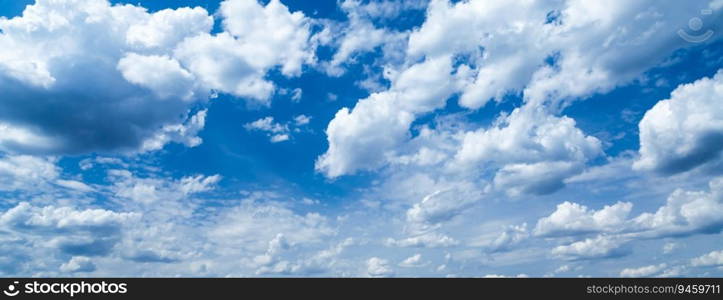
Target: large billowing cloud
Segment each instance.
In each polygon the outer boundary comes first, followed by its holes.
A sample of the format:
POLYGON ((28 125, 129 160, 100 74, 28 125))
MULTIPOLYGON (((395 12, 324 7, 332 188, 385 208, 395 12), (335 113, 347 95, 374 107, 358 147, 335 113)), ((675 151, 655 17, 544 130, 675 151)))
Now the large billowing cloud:
POLYGON ((100 209, 91 209, 79 210, 69 207, 58 207, 50 206, 40 207, 32 205, 26 202, 22 202, 13 208, 6 211, 0 216, 0 227, 16 240, 11 242, 25 249, 26 253, 47 251, 54 254, 86 256, 104 256, 109 254, 122 238, 122 225, 138 219, 140 214, 130 213, 121 213, 100 209))
POLYGON ((215 19, 203 8, 166 9, 150 14, 145 8, 131 5, 112 5, 105 0, 75 1, 41 1, 26 7, 22 16, 0 19, 0 89, 4 91, 0 104, 0 150, 27 153, 131 152, 157 149, 172 141, 192 146, 201 144, 197 134, 203 127, 205 112, 190 119, 194 110, 217 91, 266 103, 274 88, 274 84, 264 79, 268 70, 278 66, 285 76, 299 75, 302 64, 314 61, 308 21, 301 12, 292 13, 277 0, 263 6, 254 0, 231 0, 223 2, 220 10, 224 31, 217 34, 210 34, 215 19))
POLYGON ((393 82, 390 90, 372 94, 367 98, 359 101, 352 110, 345 108, 338 111, 326 130, 329 142, 329 150, 316 161, 316 168, 329 177, 335 177, 347 174, 353 174, 361 170, 373 170, 386 164, 389 158, 395 155, 394 151, 409 138, 409 127, 416 115, 442 107, 453 90, 455 83, 453 74, 451 56, 442 56, 428 59, 407 69, 400 73, 389 72, 385 75, 393 82))
MULTIPOLYGON (((481 174, 490 174, 495 186, 512 194, 548 194, 561 188, 565 179, 580 173, 588 162, 602 152, 600 142, 576 128, 574 120, 556 114, 572 101, 627 84, 669 56, 674 50, 691 44, 679 38, 675 31, 703 8, 709 8, 718 16, 720 7, 715 3, 701 3, 699 7, 678 3, 614 1, 605 5, 592 4, 585 1, 566 1, 558 2, 530 1, 513 5, 480 1, 451 2, 443 0, 430 1, 424 24, 410 34, 404 63, 385 66, 385 76, 391 83, 390 88, 360 100, 352 109, 341 108, 326 129, 329 148, 316 162, 316 169, 330 178, 377 169, 418 156, 449 166, 475 166, 481 174), (507 94, 521 94, 525 102, 524 106, 501 116, 497 125, 472 131, 465 129, 447 133, 449 145, 424 144, 421 137, 413 138, 410 129, 415 120, 443 107, 451 96, 458 95, 460 106, 473 110, 482 107, 490 100, 502 101, 507 94), (416 147, 419 155, 409 154, 416 147), (515 137, 508 143, 508 133, 515 137)), ((712 19, 708 25, 716 29, 722 24, 712 19)), ((440 136, 439 129, 428 136, 440 136)))
POLYGON ((721 162, 721 157, 723 150, 723 71, 719 71, 713 78, 704 78, 689 84, 681 85, 672 92, 670 99, 660 101, 654 107, 647 111, 639 125, 640 131, 640 158, 633 166, 638 169, 651 170, 664 174, 674 174, 691 170, 698 167, 711 166, 721 162))
POLYGON ((699 234, 719 234, 723 229, 723 178, 715 178, 709 182, 708 191, 692 191, 677 189, 668 196, 664 205, 660 206, 655 212, 644 212, 635 217, 628 217, 634 205, 629 202, 621 202, 611 205, 607 205, 599 210, 591 210, 584 206, 576 203, 566 202, 559 204, 554 212, 548 216, 539 219, 534 231, 535 235, 546 237, 571 237, 593 235, 606 235, 617 240, 635 238, 683 237, 699 234))
POLYGON ((563 180, 582 171, 587 161, 599 155, 603 151, 599 139, 584 134, 576 125, 573 119, 566 117, 557 117, 538 110, 524 107, 515 110, 509 115, 499 119, 494 127, 464 133, 464 137, 452 163, 454 169, 467 170, 478 168, 499 169, 494 177, 495 186, 512 194, 549 194, 559 189, 564 185, 563 180))

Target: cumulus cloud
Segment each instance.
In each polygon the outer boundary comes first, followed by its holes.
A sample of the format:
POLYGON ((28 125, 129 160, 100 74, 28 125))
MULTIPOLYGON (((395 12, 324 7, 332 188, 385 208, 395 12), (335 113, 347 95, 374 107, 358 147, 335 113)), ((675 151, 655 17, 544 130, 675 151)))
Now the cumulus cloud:
POLYGON ((388 277, 394 275, 394 270, 390 266, 387 260, 376 257, 373 257, 367 260, 367 272, 368 276, 373 277, 388 277))
POLYGON ((723 95, 723 71, 719 71, 713 78, 704 78, 691 83, 678 86, 671 94, 670 99, 660 101, 654 107, 647 111, 639 124, 640 134, 640 159, 634 163, 634 167, 643 170, 650 170, 665 174, 674 174, 691 170, 706 165, 711 165, 721 161, 721 153, 723 149, 723 106, 721 102, 723 95))
POLYGON ((401 267, 410 268, 423 266, 424 264, 421 260, 422 256, 418 253, 414 255, 407 258, 398 265, 401 267))
POLYGON ((92 272, 96 270, 96 266, 89 257, 79 256, 73 256, 69 261, 63 264, 59 268, 61 272, 73 273, 82 272, 92 272))
MULTIPOLYGON (((491 99, 499 100, 507 93, 524 92, 526 98, 532 102, 549 101, 557 102, 572 97, 584 97, 596 92, 603 92, 631 80, 669 55, 674 49, 690 45, 676 36, 676 30, 699 12, 700 7, 671 3, 648 1, 631 4, 624 1, 615 1, 603 6, 582 1, 565 1, 557 2, 531 1, 512 5, 502 2, 494 4, 477 1, 451 3, 445 0, 430 2, 425 23, 409 37, 408 55, 417 57, 453 53, 467 53, 474 67, 460 97, 460 105, 472 108, 481 107, 491 99), (554 65, 543 63, 548 58, 554 58, 554 65)), ((722 22, 718 21, 709 26, 720 27, 722 22)), ((721 12, 712 6, 715 15, 721 12)))
POLYGON ((600 140, 587 136, 575 126, 575 121, 567 117, 556 117, 537 110, 525 107, 513 111, 510 115, 501 117, 492 128, 466 132, 452 164, 456 168, 494 167, 496 165, 500 168, 494 178, 495 185, 513 195, 520 194, 548 194, 563 187, 565 179, 581 172, 586 162, 602 153, 600 140))
POLYGON ((658 265, 653 265, 636 268, 626 268, 620 271, 620 277, 646 277, 654 275, 665 269, 668 266, 665 264, 660 264, 658 265))
POLYGON ((311 117, 302 114, 293 118, 293 121, 282 123, 275 122, 273 117, 270 116, 262 118, 244 125, 245 130, 266 132, 272 143, 276 143, 286 141, 288 141, 291 137, 292 132, 299 132, 301 127, 308 125, 311 119, 311 117))
POLYGON ((0 191, 10 191, 36 189, 41 185, 52 181, 59 177, 60 170, 55 164, 56 159, 50 158, 46 158, 24 155, 7 155, 0 158, 0 191))
POLYGON ((486 241, 482 243, 482 246, 486 248, 490 252, 500 252, 510 250, 522 242, 529 238, 530 234, 527 228, 527 223, 524 223, 520 225, 515 225, 509 226, 492 240, 486 241))
POLYGON ((33 247, 56 250, 67 255, 90 256, 107 255, 120 240, 124 224, 137 220, 140 216, 134 213, 121 213, 100 209, 93 209, 79 210, 69 207, 46 206, 42 207, 32 205, 26 202, 21 202, 16 206, 6 211, 0 215, 0 226, 6 231, 23 240, 33 247))
MULTIPOLYGON (((41 1, 26 7, 22 16, 1 20, 0 49, 0 86, 8 92, 1 102, 0 122, 10 134, 0 140, 2 149, 9 151, 24 152, 75 153, 90 151, 125 151, 138 150, 143 142, 153 136, 158 127, 183 123, 192 102, 204 101, 203 91, 196 91, 190 83, 192 76, 167 54, 182 37, 176 32, 158 31, 155 52, 137 43, 137 39, 127 37, 131 26, 142 24, 153 26, 159 23, 146 24, 153 16, 142 8, 129 5, 112 6, 104 0, 88 1, 41 1)), ((213 21, 204 9, 186 9, 158 11, 167 22, 187 22, 188 26, 173 27, 189 34, 210 30, 213 21)))
MULTIPOLYGON (((496 146, 509 140, 509 147, 498 155, 511 160, 491 166, 500 171, 494 179, 497 186, 511 194, 548 194, 561 188, 565 179, 582 172, 586 162, 601 153, 601 142, 577 129, 572 119, 554 115, 573 100, 608 91, 614 87, 630 83, 645 71, 659 63, 676 49, 690 45, 678 37, 675 32, 680 24, 686 24, 689 17, 682 11, 698 14, 691 6, 651 1, 632 4, 620 0, 604 6, 597 6, 581 1, 544 2, 532 1, 513 5, 475 1, 453 2, 437 0, 430 2, 424 24, 410 34, 403 65, 385 67, 384 77, 391 83, 388 89, 359 100, 353 109, 341 108, 327 127, 328 150, 316 160, 316 169, 330 178, 378 169, 398 160, 401 152, 415 145, 411 140, 410 125, 420 117, 442 107, 451 95, 459 95, 459 105, 469 109, 479 109, 491 99, 502 101, 507 94, 522 94, 526 106, 500 118, 510 126, 501 126, 497 129, 468 132, 469 145, 464 145, 456 157, 482 163, 495 163, 494 158, 486 155, 495 151, 496 146), (508 133, 517 138, 493 139, 495 133, 508 133), (489 139, 492 143, 478 143, 480 139, 489 139)), ((716 15, 720 13, 717 7, 711 7, 716 15)), ((720 27, 721 21, 709 25, 720 27)))
POLYGON ((630 202, 618 202, 612 205, 607 205, 599 210, 590 210, 586 206, 575 203, 567 202, 560 203, 551 215, 539 219, 534 231, 535 235, 546 237, 571 237, 598 234, 606 234, 608 239, 652 238, 675 237, 685 237, 697 234, 718 234, 723 228, 723 179, 717 178, 709 182, 708 191, 688 191, 681 189, 677 189, 668 196, 665 204, 661 206, 654 212, 644 212, 634 217, 629 216, 633 206, 630 202))
POLYGON ((108 170, 108 176, 113 182, 111 189, 115 196, 122 199, 127 199, 143 205, 150 205, 160 201, 167 203, 177 201, 183 199, 187 196, 193 194, 211 190, 220 180, 221 176, 217 175, 207 176, 200 175, 184 177, 178 180, 169 180, 165 178, 157 178, 153 177, 141 178, 134 176, 131 172, 124 170, 114 170, 108 170))
POLYGON ((253 0, 229 0, 221 3, 219 13, 223 18, 224 32, 214 35, 206 33, 186 39, 174 50, 174 55, 195 74, 204 85, 212 89, 232 94, 241 97, 250 97, 265 103, 274 90, 274 84, 265 79, 266 72, 273 67, 280 66, 283 74, 287 76, 300 75, 302 64, 314 62, 314 50, 310 38, 310 21, 300 12, 292 12, 278 0, 273 0, 264 6, 253 0))
POLYGON ((567 245, 558 246, 552 250, 552 254, 570 260, 577 260, 594 259, 618 257, 628 255, 631 251, 626 247, 626 241, 613 237, 601 235, 594 238, 590 238, 567 245))
POLYGON ((715 266, 719 266, 723 265, 723 249, 718 251, 713 251, 704 255, 695 258, 691 260, 691 265, 698 267, 715 266))
POLYGON ((451 94, 454 81, 451 68, 451 57, 443 57, 429 58, 424 61, 398 73, 392 72, 387 73, 392 82, 390 90, 372 94, 367 98, 359 101, 352 110, 345 108, 338 111, 326 130, 329 147, 326 153, 319 157, 316 162, 316 169, 331 178, 355 173, 361 170, 373 170, 385 165, 403 143, 410 138, 409 128, 416 115, 442 107, 451 94))
POLYGON ((390 238, 386 240, 386 245, 390 246, 399 247, 429 248, 443 248, 448 247, 455 246, 460 244, 460 242, 451 237, 440 233, 434 232, 430 232, 399 239, 390 238))
POLYGON ((557 209, 550 215, 539 220, 538 221, 534 231, 535 235, 542 236, 553 236, 557 234, 563 234, 563 235, 618 231, 620 227, 625 225, 628 219, 628 216, 633 206, 630 202, 618 202, 612 205, 607 205, 599 210, 589 210, 586 206, 566 201, 557 205, 557 209))
POLYGON ((347 23, 341 24, 337 24, 338 29, 335 28, 334 32, 338 37, 333 41, 338 43, 338 47, 331 60, 325 63, 325 71, 332 76, 341 76, 345 71, 343 65, 352 62, 355 55, 367 52, 371 52, 377 48, 383 48, 386 55, 393 55, 392 51, 401 49, 407 35, 406 33, 398 32, 385 28, 377 28, 369 17, 374 16, 380 16, 389 14, 389 12, 393 11, 399 14, 400 10, 392 10, 395 8, 403 8, 404 3, 412 1, 402 1, 398 3, 390 2, 371 2, 363 4, 359 1, 353 0, 346 0, 340 3, 341 9, 345 11, 349 19, 347 23))
POLYGON ((301 12, 292 12, 277 0, 262 5, 254 0, 230 0, 222 2, 219 13, 224 31, 211 35, 214 19, 201 7, 191 8, 165 9, 150 14, 144 7, 129 5, 111 5, 107 0, 65 1, 40 1, 26 7, 22 16, 0 20, 0 87, 5 95, 0 103, 0 150, 25 153, 133 152, 158 150, 171 141, 194 147, 201 143, 197 135, 204 125, 205 109, 191 116, 191 111, 218 91, 267 103, 275 85, 265 79, 267 71, 278 66, 285 76, 294 76, 300 74, 302 64, 314 62, 313 45, 310 41, 309 21, 301 12))
POLYGON ((645 266, 637 268, 626 268, 621 271, 620 274, 621 277, 649 277, 654 275, 664 270, 668 266, 664 263, 662 264, 645 266))
POLYGON ((354 8, 354 12, 361 16, 373 19, 382 19, 393 18, 404 12, 412 10, 425 10, 429 1, 427 0, 402 0, 398 1, 382 0, 376 0, 364 2, 357 0, 346 0, 340 5, 346 9, 354 8))
POLYGON ((466 183, 462 183, 457 186, 444 190, 437 191, 424 197, 421 202, 414 204, 406 213, 406 217, 410 228, 407 229, 412 233, 426 232, 440 223, 448 221, 460 214, 465 210, 476 203, 481 199, 482 195, 472 184, 466 183))
POLYGON ((240 205, 230 209, 220 217, 217 227, 211 230, 210 235, 212 239, 224 241, 228 247, 232 245, 239 249, 248 249, 252 251, 260 249, 266 251, 268 246, 267 242, 281 233, 285 241, 292 244, 301 244, 318 242, 324 237, 334 233, 333 228, 329 226, 327 218, 317 213, 311 213, 299 215, 282 204, 274 202, 264 203, 257 203, 252 200, 246 200, 240 205), (266 241, 261 241, 262 237, 267 237, 266 241))
POLYGON ((666 236, 689 235, 698 233, 709 234, 719 233, 723 227, 723 178, 717 178, 709 181, 709 191, 688 191, 680 189, 676 189, 666 200, 666 204, 662 206, 654 213, 643 213, 633 220, 636 226, 649 230, 651 235, 666 236))

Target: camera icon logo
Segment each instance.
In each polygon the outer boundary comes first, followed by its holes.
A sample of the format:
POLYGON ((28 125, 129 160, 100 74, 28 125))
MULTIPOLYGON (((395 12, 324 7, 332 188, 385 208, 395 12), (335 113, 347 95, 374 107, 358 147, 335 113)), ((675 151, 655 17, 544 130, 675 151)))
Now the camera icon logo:
MULTIPOLYGON (((680 37, 684 40, 691 43, 700 43, 704 42, 714 35, 714 31, 710 29, 701 34, 689 34, 685 29, 679 29, 677 32, 680 37)), ((701 18, 697 17, 694 17, 689 20, 688 25, 689 29, 695 32, 701 31, 703 27, 703 22, 701 18)), ((708 9, 701 10, 701 15, 712 15, 712 10, 708 9)))
POLYGON ((19 294, 19 289, 14 285, 18 285, 19 283, 18 281, 14 281, 13 284, 10 284, 5 291, 4 289, 3 292, 6 296, 13 297, 19 294))

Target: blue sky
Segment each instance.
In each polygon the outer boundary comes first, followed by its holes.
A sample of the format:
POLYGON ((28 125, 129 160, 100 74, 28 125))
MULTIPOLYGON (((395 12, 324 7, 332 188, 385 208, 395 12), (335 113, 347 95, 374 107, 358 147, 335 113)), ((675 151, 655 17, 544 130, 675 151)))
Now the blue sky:
POLYGON ((672 277, 721 276, 723 268, 723 102, 721 1, 613 1, 603 6, 587 1, 532 1, 528 2, 420 0, 268 1, 244 0, 206 1, 0 1, 0 273, 5 276, 287 276, 375 277, 592 276, 672 277))

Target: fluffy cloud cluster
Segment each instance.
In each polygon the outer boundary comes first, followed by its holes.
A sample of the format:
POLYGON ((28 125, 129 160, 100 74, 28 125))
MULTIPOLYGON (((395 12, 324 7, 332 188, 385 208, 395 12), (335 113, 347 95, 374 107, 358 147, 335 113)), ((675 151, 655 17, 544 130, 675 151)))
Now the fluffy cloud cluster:
POLYGON ((211 190, 221 178, 219 175, 207 176, 200 175, 184 177, 178 180, 171 181, 163 178, 139 178, 135 176, 130 172, 126 170, 108 170, 109 179, 113 182, 112 190, 117 197, 127 199, 141 204, 149 205, 159 201, 168 202, 176 201, 184 198, 192 194, 211 190))
POLYGON ((567 245, 558 246, 551 251, 553 255, 559 256, 563 258, 573 260, 609 258, 622 256, 627 254, 631 251, 625 247, 625 241, 617 238, 602 235, 595 238, 590 238, 567 245))
MULTIPOLYGON (((632 4, 625 1, 615 1, 602 5, 573 0, 557 2, 529 1, 512 5, 504 2, 492 3, 473 1, 451 3, 445 0, 437 0, 430 3, 424 25, 410 36, 408 53, 414 57, 437 55, 444 53, 464 53, 470 56, 475 66, 460 98, 460 105, 472 108, 482 107, 490 99, 500 100, 506 93, 523 91, 530 101, 550 101, 557 102, 569 97, 582 97, 609 89, 632 79, 668 55, 675 49, 686 45, 686 41, 676 37, 678 27, 686 25, 689 17, 698 15, 700 9, 711 8, 718 15, 720 6, 713 2, 699 6, 645 1, 632 4), (554 63, 544 62, 553 57, 554 63)), ((720 20, 710 20, 716 24, 707 24, 714 28, 721 27, 720 20)))
MULTIPOLYGON (((122 229, 125 224, 139 219, 140 215, 133 213, 121 213, 100 209, 90 209, 80 210, 69 207, 60 207, 50 206, 40 207, 24 202, 6 211, 0 215, 0 225, 4 231, 8 232, 11 239, 4 242, 15 244, 19 248, 26 248, 27 254, 48 251, 52 255, 56 255, 56 251, 63 255, 70 256, 101 256, 108 255, 118 243, 122 237, 122 229)), ((80 261, 65 266, 68 270, 88 269, 88 265, 75 267, 80 261)))
POLYGON ((638 169, 651 170, 665 174, 673 174, 688 171, 698 167, 720 167, 723 145, 723 71, 719 71, 713 78, 703 78, 689 84, 681 85, 672 92, 670 99, 660 101, 654 107, 647 111, 639 125, 640 131, 640 158, 633 166, 638 169))
POLYGON ((9 155, 4 157, 0 157, 0 191, 11 191, 32 189, 36 189, 41 185, 45 184, 54 180, 59 176, 60 170, 55 166, 54 159, 49 159, 24 155, 9 155))
POLYGON ((548 194, 557 190, 563 186, 563 180, 582 171, 586 162, 602 153, 600 140, 587 136, 579 129, 575 127, 575 121, 567 117, 557 117, 525 107, 513 111, 510 115, 499 119, 496 125, 490 128, 465 133, 463 140, 453 162, 456 168, 467 169, 483 167, 493 169, 496 165, 499 169, 494 178, 495 186, 507 190, 509 194, 548 194))
POLYGON ((664 270, 667 266, 665 263, 657 265, 652 265, 636 268, 626 268, 621 271, 620 274, 621 277, 648 277, 656 274, 664 270))
POLYGON ((388 28, 378 28, 372 20, 376 18, 385 18, 392 17, 404 10, 411 9, 420 9, 425 5, 424 1, 373 1, 366 3, 355 0, 346 0, 340 3, 340 8, 345 11, 348 17, 348 22, 330 27, 328 43, 337 45, 337 49, 330 61, 324 63, 326 72, 333 76, 341 76, 345 71, 342 65, 351 63, 355 61, 355 55, 373 51, 378 48, 382 49, 387 60, 394 56, 398 56, 398 52, 402 52, 408 33, 395 31, 388 28))
POLYGON ((385 165, 403 143, 410 138, 409 127, 417 115, 443 106, 447 97, 451 94, 454 83, 451 57, 445 57, 430 58, 399 73, 389 72, 384 74, 392 81, 391 88, 387 91, 372 94, 367 98, 359 101, 352 110, 344 108, 337 112, 334 119, 329 123, 326 132, 329 143, 329 150, 316 161, 316 169, 332 178, 347 174, 353 174, 361 170, 373 170, 385 165))
POLYGON ((565 202, 558 205, 556 210, 550 215, 539 220, 534 231, 536 235, 545 236, 553 236, 557 234, 562 234, 567 235, 579 233, 580 234, 595 232, 616 231, 620 229, 620 226, 624 225, 633 206, 630 202, 619 202, 613 205, 607 206, 597 211, 590 210, 585 206, 575 203, 565 202))
POLYGON ((295 117, 294 118, 293 122, 288 122, 284 124, 275 122, 273 117, 268 117, 262 118, 244 125, 244 128, 251 131, 259 131, 266 132, 272 143, 287 141, 291 138, 291 133, 301 131, 300 127, 307 125, 311 121, 311 117, 302 114, 295 117))
POLYGON ((254 0, 231 0, 222 2, 219 14, 223 22, 223 32, 210 34, 215 19, 201 7, 191 8, 165 9, 150 14, 144 7, 129 5, 112 5, 106 0, 79 1, 75 0, 53 1, 41 0, 26 7, 22 15, 11 19, 0 18, 0 86, 4 95, 0 103, 0 150, 25 153, 133 152, 155 150, 170 142, 182 143, 191 147, 202 143, 197 135, 204 125, 205 110, 191 116, 192 110, 218 91, 266 103, 275 86, 264 78, 267 71, 278 66, 284 75, 293 76, 300 74, 302 64, 314 62, 313 45, 310 41, 309 20, 300 12, 292 12, 277 0, 262 5, 254 0))
POLYGON ((607 205, 599 210, 591 210, 580 204, 565 202, 558 205, 556 210, 550 215, 539 219, 534 231, 535 235, 546 237, 575 237, 596 236, 552 249, 554 254, 568 257, 585 258, 593 258, 627 254, 624 245, 633 239, 645 239, 669 237, 683 237, 699 234, 719 234, 723 228, 723 179, 717 178, 709 181, 709 191, 688 191, 677 188, 667 199, 666 204, 660 207, 653 213, 645 212, 635 217, 628 217, 633 205, 628 202, 619 202, 613 205, 607 205))
POLYGON ((693 259, 691 261, 691 265, 696 266, 719 266, 723 265, 723 251, 719 250, 720 251, 714 251, 693 259))
POLYGON ((535 234, 542 236, 553 236, 560 235, 564 236, 594 233, 617 233, 634 232, 646 237, 653 237, 687 235, 699 233, 719 233, 723 227, 723 179, 719 178, 709 181, 709 191, 688 191, 680 189, 675 190, 667 199, 666 203, 653 213, 645 212, 633 218, 628 217, 633 205, 628 202, 619 202, 596 211, 575 203, 565 202, 558 205, 556 210, 550 215, 539 220, 535 229, 535 234))
POLYGON ((368 276, 373 277, 386 277, 394 275, 394 270, 390 266, 387 260, 376 257, 371 257, 367 262, 367 272, 368 276))
MULTIPOLYGON (((92 193, 102 195, 106 204, 114 210, 94 208, 86 203, 47 205, 23 202, 0 212, 0 229, 5 233, 0 239, 1 266, 3 274, 24 274, 69 275, 75 273, 112 274, 205 274, 209 275, 236 274, 278 275, 289 274, 304 275, 320 273, 330 274, 337 272, 338 256, 355 242, 351 239, 341 239, 337 244, 333 238, 336 232, 331 219, 314 212, 301 213, 294 210, 290 201, 275 193, 256 192, 248 194, 242 200, 229 200, 217 209, 200 205, 198 195, 214 190, 220 176, 188 176, 176 179, 151 174, 142 176, 127 170, 112 169, 108 171, 108 184, 94 184, 92 193), (144 268, 150 264, 154 264, 154 272, 144 268)), ((65 187, 58 184, 45 187, 45 193, 58 195, 65 187)), ((52 182, 61 180, 54 176, 52 182)), ((45 201, 41 198, 30 201, 45 201)), ((16 180, 25 179, 19 175, 16 180)))
MULTIPOLYGON (((358 101, 352 109, 342 107, 327 127, 328 149, 316 162, 316 169, 331 178, 363 171, 375 170, 399 161, 411 147, 440 163, 453 156, 458 162, 451 165, 476 167, 483 174, 492 173, 493 185, 511 194, 548 194, 561 188, 565 179, 580 173, 588 161, 601 153, 601 142, 576 128, 574 120, 554 115, 573 100, 608 91, 617 86, 629 83, 679 48, 690 45, 675 34, 678 27, 688 23, 688 15, 696 15, 699 9, 688 5, 650 1, 632 4, 624 1, 616 1, 603 6, 582 1, 564 1, 560 2, 530 1, 513 5, 480 1, 451 2, 444 0, 430 1, 424 24, 410 34, 403 63, 385 66, 384 76, 391 83, 389 88, 358 101), (420 139, 412 137, 411 126, 418 118, 443 107, 451 96, 459 94, 459 105, 469 109, 478 109, 492 99, 500 102, 508 94, 522 94, 526 105, 500 117, 498 125, 470 132, 463 130, 450 133, 453 137, 463 136, 441 151, 433 144, 420 145, 420 139)), ((715 15, 720 14, 719 5, 712 3, 702 7, 712 9, 715 15)), ((721 21, 712 21, 711 27, 720 27, 721 21)))
POLYGON ((482 195, 468 184, 460 184, 462 185, 446 190, 438 191, 424 197, 421 202, 415 204, 406 213, 407 220, 410 225, 409 231, 414 232, 424 232, 440 223, 450 220, 472 205, 479 201, 482 195))

